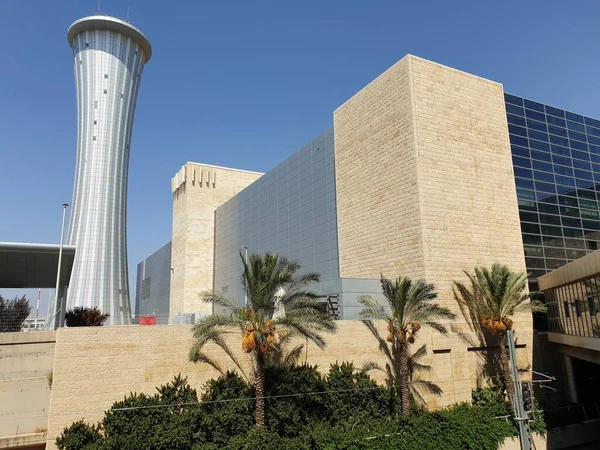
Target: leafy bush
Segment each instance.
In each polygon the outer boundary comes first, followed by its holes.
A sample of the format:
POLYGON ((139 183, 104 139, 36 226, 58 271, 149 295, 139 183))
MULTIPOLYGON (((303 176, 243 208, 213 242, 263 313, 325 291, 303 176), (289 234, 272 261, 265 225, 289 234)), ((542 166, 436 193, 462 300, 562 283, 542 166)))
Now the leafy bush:
POLYGON ((93 448, 93 446, 101 443, 103 438, 99 430, 99 427, 87 425, 83 420, 74 423, 69 427, 64 429, 62 434, 57 438, 56 443, 58 450, 79 450, 93 448))
POLYGON ((29 303, 25 296, 21 298, 15 297, 15 300, 6 300, 0 294, 0 332, 17 332, 21 331, 23 325, 31 310, 29 303))
POLYGON ((65 313, 65 322, 68 327, 95 326, 102 326, 106 320, 110 317, 110 313, 103 314, 101 310, 97 307, 76 307, 65 313))

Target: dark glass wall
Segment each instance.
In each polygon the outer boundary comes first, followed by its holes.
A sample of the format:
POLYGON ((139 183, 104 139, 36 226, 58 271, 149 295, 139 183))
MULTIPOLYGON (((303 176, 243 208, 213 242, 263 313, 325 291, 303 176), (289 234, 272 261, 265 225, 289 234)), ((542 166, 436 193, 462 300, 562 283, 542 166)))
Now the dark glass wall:
POLYGON ((600 121, 508 94, 505 95, 508 123, 527 271, 531 273, 530 289, 537 290, 537 277, 597 249, 600 234, 600 121))
POLYGON ((137 265, 137 288, 136 292, 135 313, 136 319, 142 316, 157 316, 157 323, 169 323, 168 319, 170 300, 171 260, 171 252, 172 246, 170 242, 137 265))

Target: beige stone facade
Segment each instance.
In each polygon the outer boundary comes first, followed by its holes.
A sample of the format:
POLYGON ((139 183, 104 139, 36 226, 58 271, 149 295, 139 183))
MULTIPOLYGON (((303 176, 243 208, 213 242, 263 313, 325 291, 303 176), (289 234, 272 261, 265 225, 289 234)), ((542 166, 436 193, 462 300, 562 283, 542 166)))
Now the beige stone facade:
MULTIPOLYGON (((382 273, 388 277, 405 276, 424 278, 438 286, 440 302, 458 312, 452 294, 452 280, 465 280, 463 270, 472 270, 474 266, 502 263, 517 271, 525 271, 525 267, 502 84, 408 55, 381 75, 334 112, 340 277, 375 278, 382 273)), ((523 315, 515 326, 521 330, 529 330, 527 344, 531 343, 531 315, 523 315)))
MULTIPOLYGON (((200 390, 205 381, 218 375, 209 364, 196 364, 189 362, 188 356, 192 341, 191 326, 130 326, 126 327, 96 327, 59 329, 56 334, 56 345, 48 426, 48 449, 55 449, 54 441, 64 428, 82 418, 89 422, 97 422, 112 404, 132 392, 154 393, 156 387, 171 381, 177 373, 186 376, 193 387, 200 390)), ((464 342, 455 337, 441 342, 424 329, 415 345, 427 344, 428 353, 422 362, 431 365, 433 370, 426 377, 442 388, 443 392, 440 396, 425 395, 428 407, 437 408, 460 401, 470 401, 471 389, 480 385, 479 370, 480 359, 477 351, 469 351, 464 342)), ((328 372, 331 363, 349 361, 360 367, 367 361, 385 362, 377 342, 360 321, 339 321, 337 334, 326 336, 328 346, 322 351, 310 343, 305 356, 308 363, 317 365, 322 372, 328 372)), ((225 369, 235 369, 229 359, 218 347, 207 347, 206 353, 213 358, 225 369)), ((242 352, 240 337, 234 334, 228 340, 238 359, 248 367, 248 356, 242 352)), ((526 349, 518 348, 517 352, 520 367, 527 367, 530 363, 526 349)), ((383 382, 382 376, 372 373, 378 381, 383 382)))
POLYGON ((173 220, 170 305, 170 315, 175 316, 183 313, 212 312, 211 306, 204 303, 197 297, 200 291, 213 289, 213 280, 215 211, 217 207, 225 202, 261 176, 260 173, 195 163, 187 163, 171 181, 173 196, 173 220))

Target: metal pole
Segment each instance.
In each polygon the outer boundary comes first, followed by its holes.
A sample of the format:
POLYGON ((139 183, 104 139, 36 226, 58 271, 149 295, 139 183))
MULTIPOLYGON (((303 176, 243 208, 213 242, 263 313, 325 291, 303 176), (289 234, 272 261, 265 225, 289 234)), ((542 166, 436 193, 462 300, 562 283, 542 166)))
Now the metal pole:
POLYGON ((37 326, 39 313, 40 297, 41 289, 38 288, 38 294, 36 307, 36 311, 34 323, 34 330, 37 330, 37 326))
POLYGON ((508 346, 512 370, 515 398, 513 399, 516 416, 515 419, 518 423, 519 427, 521 450, 531 450, 531 443, 528 420, 529 419, 524 407, 521 386, 516 359, 516 354, 514 342, 514 334, 513 330, 508 330, 507 334, 508 346))
POLYGON ((69 205, 63 202, 63 210, 61 230, 61 234, 59 252, 57 274, 56 284, 55 291, 55 302, 56 308, 60 308, 57 312, 55 309, 55 314, 58 313, 59 315, 58 327, 64 327, 65 315, 66 301, 61 301, 60 306, 59 303, 60 279, 61 272, 62 258, 63 249, 64 229, 65 224, 66 210, 69 205))
MULTIPOLYGON (((246 286, 244 289, 244 304, 246 308, 248 305, 247 286, 247 279, 246 282, 246 286)), ((248 262, 248 248, 245 246, 241 247, 245 250, 245 262, 247 268, 248 262)))

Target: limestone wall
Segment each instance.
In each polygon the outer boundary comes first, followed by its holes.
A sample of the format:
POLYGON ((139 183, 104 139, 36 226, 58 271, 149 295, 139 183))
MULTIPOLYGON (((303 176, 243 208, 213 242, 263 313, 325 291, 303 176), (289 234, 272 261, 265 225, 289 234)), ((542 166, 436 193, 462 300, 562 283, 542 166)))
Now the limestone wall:
POLYGON ((55 343, 55 332, 18 332, 16 333, 0 333, 0 448, 12 441, 18 441, 17 437, 8 440, 7 436, 26 435, 35 442, 36 436, 43 434, 47 427, 48 413, 51 389, 48 377, 52 372, 55 343))
MULTIPOLYGON (((192 386, 200 390, 204 382, 218 374, 207 364, 193 364, 188 361, 188 353, 192 342, 191 327, 183 326, 111 327, 67 328, 58 330, 54 366, 54 376, 48 426, 48 449, 55 448, 53 442, 63 429, 81 418, 91 422, 100 421, 105 410, 131 392, 154 393, 156 387, 171 381, 174 376, 180 373, 187 376, 192 386)), ((454 334, 442 341, 424 329, 415 345, 427 344, 428 353, 422 362, 432 366, 432 370, 426 378, 438 384, 444 391, 440 397, 425 396, 429 407, 435 408, 470 399, 471 389, 478 386, 479 356, 477 351, 469 351, 466 344, 454 334)), ((326 373, 330 364, 339 361, 353 361, 358 368, 366 361, 385 362, 376 342, 360 321, 338 321, 338 332, 327 337, 328 347, 322 351, 312 344, 308 345, 305 360, 311 364, 316 364, 326 373)), ((225 367, 233 368, 227 357, 218 348, 208 349, 207 353, 225 367)), ((246 360, 237 336, 232 336, 231 344, 241 360, 246 360)), ((529 363, 526 349, 518 349, 519 364, 525 368, 529 363)), ((375 377, 383 382, 380 375, 375 377)))

